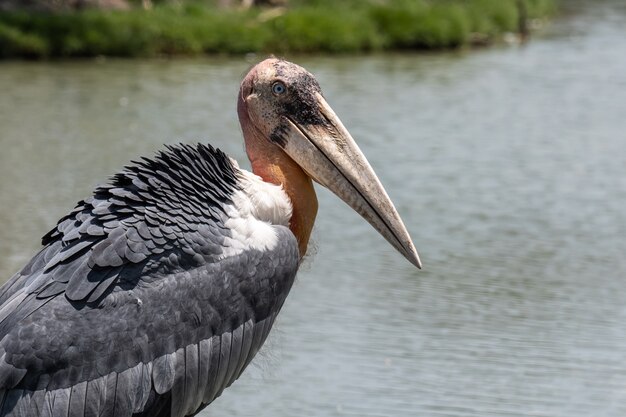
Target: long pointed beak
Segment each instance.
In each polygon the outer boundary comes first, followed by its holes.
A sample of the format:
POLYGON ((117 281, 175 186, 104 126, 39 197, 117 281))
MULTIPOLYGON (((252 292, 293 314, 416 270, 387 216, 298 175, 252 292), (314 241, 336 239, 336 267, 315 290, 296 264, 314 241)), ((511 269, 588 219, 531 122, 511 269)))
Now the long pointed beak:
POLYGON ((333 192, 363 217, 397 250, 416 266, 421 269, 421 261, 408 233, 396 209, 366 158, 340 120, 322 96, 316 92, 319 110, 327 123, 311 125, 299 124, 289 118, 285 127, 286 139, 283 149, 293 160, 299 164, 310 177, 333 192))

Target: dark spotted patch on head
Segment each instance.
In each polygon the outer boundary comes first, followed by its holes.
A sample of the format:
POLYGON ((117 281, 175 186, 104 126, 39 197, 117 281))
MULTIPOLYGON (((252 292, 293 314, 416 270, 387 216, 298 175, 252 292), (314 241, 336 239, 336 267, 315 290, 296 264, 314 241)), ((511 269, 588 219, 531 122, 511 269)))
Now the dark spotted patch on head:
POLYGON ((326 120, 319 110, 317 101, 315 97, 316 93, 321 94, 321 89, 316 79, 308 72, 302 68, 294 64, 284 61, 278 61, 274 64, 275 74, 286 82, 288 95, 283 103, 283 108, 285 115, 297 123, 315 125, 326 124, 326 120))
POLYGON ((286 126, 281 124, 280 126, 279 126, 275 129, 273 131, 270 135, 270 140, 277 145, 282 148, 286 147, 287 139, 287 128, 286 126))

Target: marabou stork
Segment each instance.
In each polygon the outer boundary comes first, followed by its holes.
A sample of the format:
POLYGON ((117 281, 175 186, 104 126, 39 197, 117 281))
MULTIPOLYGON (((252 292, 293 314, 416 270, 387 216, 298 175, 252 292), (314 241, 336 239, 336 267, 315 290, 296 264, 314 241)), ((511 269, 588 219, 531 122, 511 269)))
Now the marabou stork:
POLYGON ((42 238, 43 249, 0 289, 0 416, 33 417, 126 416, 191 416, 209 404, 237 379, 263 344, 292 285, 298 266, 305 253, 318 207, 312 180, 330 189, 370 223, 411 262, 419 267, 420 260, 402 221, 376 175, 346 129, 324 99, 316 79, 303 68, 283 60, 268 59, 255 66, 242 81, 237 106, 247 152, 254 174, 243 170, 222 152, 202 144, 169 146, 152 159, 145 158, 126 167, 59 221, 56 227, 42 238))

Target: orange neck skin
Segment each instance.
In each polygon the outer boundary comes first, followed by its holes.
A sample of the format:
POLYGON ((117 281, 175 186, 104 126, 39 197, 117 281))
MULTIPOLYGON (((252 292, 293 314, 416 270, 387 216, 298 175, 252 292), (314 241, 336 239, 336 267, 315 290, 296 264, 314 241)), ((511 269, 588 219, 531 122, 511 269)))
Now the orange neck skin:
POLYGON ((289 226, 297 239, 301 259, 305 255, 318 208, 318 203, 311 178, 286 154, 279 148, 263 137, 262 133, 251 123, 247 115, 240 114, 240 119, 245 141, 247 155, 251 162, 253 172, 267 182, 282 186, 292 204, 292 215, 289 226))

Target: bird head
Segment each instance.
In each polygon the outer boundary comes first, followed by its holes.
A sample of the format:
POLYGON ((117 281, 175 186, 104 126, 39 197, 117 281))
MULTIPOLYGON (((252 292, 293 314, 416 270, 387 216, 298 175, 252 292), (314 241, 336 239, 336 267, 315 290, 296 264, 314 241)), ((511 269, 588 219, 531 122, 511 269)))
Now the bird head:
POLYGON ((287 61, 272 58, 263 61, 252 68, 242 82, 238 99, 238 113, 246 141, 252 136, 264 146, 285 154, 299 166, 311 179, 332 191, 365 219, 397 250, 416 266, 421 267, 420 259, 403 222, 393 204, 369 163, 346 128, 323 97, 321 89, 315 77, 303 68, 287 61))

